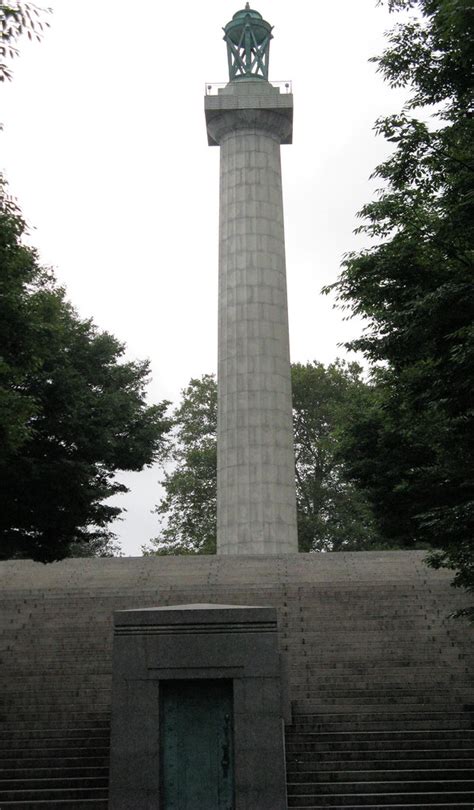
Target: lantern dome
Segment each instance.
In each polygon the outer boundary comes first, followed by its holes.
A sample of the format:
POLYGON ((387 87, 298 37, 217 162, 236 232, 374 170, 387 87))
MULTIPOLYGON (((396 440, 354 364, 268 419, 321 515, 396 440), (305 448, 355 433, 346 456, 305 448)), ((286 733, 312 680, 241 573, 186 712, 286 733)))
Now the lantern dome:
POLYGON ((228 55, 230 81, 245 79, 261 79, 268 80, 269 53, 270 41, 272 37, 272 27, 257 10, 251 9, 248 1, 246 7, 236 12, 224 29, 228 55))

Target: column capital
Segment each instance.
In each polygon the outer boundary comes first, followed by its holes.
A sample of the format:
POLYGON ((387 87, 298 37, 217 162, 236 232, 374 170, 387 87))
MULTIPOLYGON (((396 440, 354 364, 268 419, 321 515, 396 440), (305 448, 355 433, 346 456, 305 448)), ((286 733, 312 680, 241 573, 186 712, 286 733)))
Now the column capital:
POLYGON ((282 144, 292 144, 293 112, 293 93, 280 93, 280 89, 264 81, 243 81, 231 82, 216 95, 205 96, 205 112, 209 146, 218 145, 228 133, 245 129, 262 130, 272 135, 282 144))
POLYGON ((222 111, 207 121, 208 140, 210 145, 219 145, 226 136, 242 130, 261 131, 274 137, 280 143, 291 143, 292 123, 287 117, 271 110, 247 109, 222 111))

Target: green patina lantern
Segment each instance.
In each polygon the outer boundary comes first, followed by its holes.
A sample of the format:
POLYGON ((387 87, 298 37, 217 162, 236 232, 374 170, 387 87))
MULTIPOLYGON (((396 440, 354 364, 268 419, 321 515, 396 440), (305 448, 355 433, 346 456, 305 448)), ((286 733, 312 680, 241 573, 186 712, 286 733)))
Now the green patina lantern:
POLYGON ((268 80, 270 40, 272 39, 272 26, 262 18, 260 13, 250 8, 248 1, 245 8, 234 14, 232 19, 223 29, 225 33, 224 39, 227 45, 229 72, 230 81, 250 79, 259 79, 268 80))

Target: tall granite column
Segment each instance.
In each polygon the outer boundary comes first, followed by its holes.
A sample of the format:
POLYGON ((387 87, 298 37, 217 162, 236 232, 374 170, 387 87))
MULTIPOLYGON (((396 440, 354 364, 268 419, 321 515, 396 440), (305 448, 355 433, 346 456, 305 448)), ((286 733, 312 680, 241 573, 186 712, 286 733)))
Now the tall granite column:
POLYGON ((280 143, 291 143, 293 102, 291 94, 282 94, 266 80, 248 78, 240 81, 232 81, 215 96, 206 96, 206 115, 209 144, 220 146, 219 321, 218 346, 218 414, 217 549, 219 554, 282 554, 297 552, 295 480, 284 233, 280 151, 280 143))

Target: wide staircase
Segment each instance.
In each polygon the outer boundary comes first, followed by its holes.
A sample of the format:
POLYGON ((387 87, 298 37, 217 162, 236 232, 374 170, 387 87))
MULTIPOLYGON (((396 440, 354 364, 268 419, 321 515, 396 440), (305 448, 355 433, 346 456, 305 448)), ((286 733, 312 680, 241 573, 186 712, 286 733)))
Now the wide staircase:
POLYGON ((112 634, 112 612, 118 609, 198 602, 273 605, 278 608, 282 650, 286 650, 294 721, 287 730, 288 808, 467 808, 474 809, 474 632, 465 622, 448 618, 450 613, 465 602, 465 597, 450 587, 451 574, 426 569, 422 552, 347 553, 241 558, 220 557, 71 560, 46 566, 27 561, 0 563, 0 808, 57 808, 107 808, 112 634))

